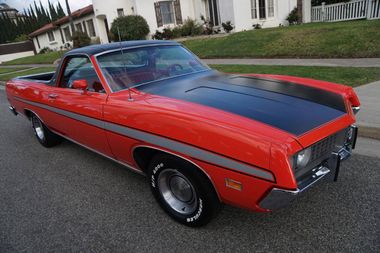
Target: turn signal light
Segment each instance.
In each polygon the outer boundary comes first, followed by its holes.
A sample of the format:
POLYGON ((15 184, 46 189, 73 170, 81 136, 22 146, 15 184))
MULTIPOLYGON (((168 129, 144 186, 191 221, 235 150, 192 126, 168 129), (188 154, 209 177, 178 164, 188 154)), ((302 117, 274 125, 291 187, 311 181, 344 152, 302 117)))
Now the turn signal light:
POLYGON ((227 187, 240 191, 242 191, 242 183, 239 182, 228 178, 226 178, 225 181, 226 187, 227 187))

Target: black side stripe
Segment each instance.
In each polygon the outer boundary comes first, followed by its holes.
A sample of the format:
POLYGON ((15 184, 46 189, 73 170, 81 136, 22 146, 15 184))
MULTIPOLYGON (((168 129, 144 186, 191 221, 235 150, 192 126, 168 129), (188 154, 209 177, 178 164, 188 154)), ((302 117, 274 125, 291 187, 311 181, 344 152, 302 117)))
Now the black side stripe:
POLYGON ((44 104, 30 101, 20 98, 15 98, 16 100, 51 111, 64 116, 86 123, 90 125, 104 129, 121 135, 149 143, 152 143, 169 150, 174 150, 180 153, 185 154, 191 157, 195 157, 200 160, 226 168, 231 168, 232 170, 274 182, 274 178, 271 172, 267 171, 245 164, 233 160, 217 154, 192 146, 166 138, 135 129, 100 120, 75 113, 64 110, 44 104))

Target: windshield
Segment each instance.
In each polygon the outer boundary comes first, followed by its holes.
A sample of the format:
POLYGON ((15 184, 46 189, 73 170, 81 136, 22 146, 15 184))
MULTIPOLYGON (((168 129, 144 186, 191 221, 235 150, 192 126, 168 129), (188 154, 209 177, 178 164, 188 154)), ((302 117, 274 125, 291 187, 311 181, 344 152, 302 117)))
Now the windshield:
POLYGON ((202 71, 206 70, 209 68, 200 62, 193 54, 181 46, 154 46, 132 49, 126 49, 112 52, 98 56, 97 60, 108 83, 112 91, 117 91, 145 83, 202 71))

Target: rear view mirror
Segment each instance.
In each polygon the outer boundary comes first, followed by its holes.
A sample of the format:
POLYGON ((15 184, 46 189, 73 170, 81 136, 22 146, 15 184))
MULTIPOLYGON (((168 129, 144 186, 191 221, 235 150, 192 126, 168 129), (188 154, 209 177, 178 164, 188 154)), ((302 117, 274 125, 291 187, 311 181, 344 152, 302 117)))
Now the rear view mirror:
POLYGON ((88 87, 87 80, 83 79, 79 80, 74 80, 72 85, 73 89, 77 89, 85 91, 87 88, 88 87))

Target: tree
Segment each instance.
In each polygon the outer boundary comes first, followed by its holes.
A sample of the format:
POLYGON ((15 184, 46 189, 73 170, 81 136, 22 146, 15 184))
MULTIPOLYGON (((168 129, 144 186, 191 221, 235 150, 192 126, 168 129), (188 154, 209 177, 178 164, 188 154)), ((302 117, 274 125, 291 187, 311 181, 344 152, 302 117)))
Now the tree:
POLYGON ((146 21, 142 16, 136 15, 127 15, 129 16, 124 16, 116 18, 113 22, 111 26, 111 33, 113 36, 117 41, 122 40, 145 40, 150 31, 149 27, 146 21), (120 35, 119 37, 119 33, 120 31, 120 35))
POLYGON ((58 18, 61 18, 65 16, 65 13, 59 1, 57 7, 57 12, 58 18))

